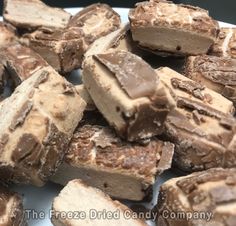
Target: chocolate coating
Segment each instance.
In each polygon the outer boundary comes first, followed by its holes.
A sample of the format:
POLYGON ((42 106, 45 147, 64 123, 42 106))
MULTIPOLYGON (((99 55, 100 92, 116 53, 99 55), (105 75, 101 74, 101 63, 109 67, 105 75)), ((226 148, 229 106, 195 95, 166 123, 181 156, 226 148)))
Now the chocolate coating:
POLYGON ((231 226, 235 225, 236 214, 234 208, 236 201, 236 186, 235 169, 226 169, 218 168, 192 174, 189 176, 171 179, 162 185, 159 195, 157 209, 159 216, 157 223, 159 225, 167 226, 171 225, 175 226, 180 225, 187 226, 204 225, 208 226, 212 225, 227 226, 231 226), (171 213, 171 212, 178 213, 208 213, 209 220, 207 217, 187 219, 186 215, 181 215, 186 217, 179 218, 177 214, 176 217, 172 219, 164 218, 166 212, 171 213))
POLYGON ((136 143, 132 143, 126 142, 120 139, 112 128, 108 126, 93 125, 87 124, 78 127, 72 139, 68 153, 65 161, 73 165, 79 164, 102 169, 115 172, 122 172, 131 175, 135 175, 138 177, 145 178, 146 183, 153 183, 154 177, 156 173, 160 173, 169 168, 170 166, 173 153, 173 145, 167 142, 163 142, 153 138, 150 143, 143 145, 136 143), (95 150, 95 157, 93 151, 93 150, 95 150))
POLYGON ((235 92, 236 84, 236 60, 228 57, 220 57, 203 55, 203 56, 190 57, 187 59, 185 72, 186 76, 194 80, 200 84, 206 85, 209 88, 223 95, 227 98, 231 100, 235 105, 236 99, 236 90, 235 92))
POLYGON ((132 99, 143 97, 150 97, 154 95, 159 81, 157 76, 154 70, 147 63, 137 56, 124 51, 118 51, 113 53, 114 52, 103 54, 99 54, 95 56, 99 61, 103 64, 113 73, 120 85, 132 99))
POLYGON ((66 73, 70 72, 75 69, 80 68, 82 60, 82 56, 84 53, 84 46, 82 38, 84 32, 80 28, 72 27, 68 28, 59 30, 52 30, 48 29, 38 30, 33 33, 25 35, 23 40, 36 52, 50 64, 56 70, 62 73, 66 73))
POLYGON ((22 82, 28 78, 34 73, 46 66, 47 66, 47 64, 44 59, 43 59, 35 52, 29 48, 26 47, 19 44, 15 44, 5 48, 1 50, 0 54, 2 58, 6 69, 11 78, 14 82, 14 86, 16 87, 22 82))
POLYGON ((55 172, 62 161, 75 128, 81 118, 85 105, 84 101, 78 95, 74 87, 48 66, 36 72, 29 78, 16 88, 13 94, 2 103, 0 110, 0 115, 3 115, 1 123, 0 140, 0 181, 4 183, 10 183, 33 184, 37 186, 42 186, 48 179, 55 172), (11 111, 8 107, 13 105, 11 111))
POLYGON ((174 159, 174 164, 183 171, 191 172, 217 167, 222 167, 226 168, 231 167, 235 167, 236 163, 236 156, 232 146, 235 142, 235 136, 234 138, 236 121, 232 116, 228 115, 222 116, 221 119, 217 119, 211 116, 206 116, 206 114, 198 110, 192 111, 181 109, 177 109, 171 112, 167 118, 166 123, 166 136, 176 145, 174 159), (224 122, 224 118, 227 118, 228 122, 224 122))
POLYGON ((121 22, 119 14, 116 13, 109 5, 103 4, 97 3, 99 4, 93 4, 85 8, 78 13, 74 16, 71 19, 68 24, 68 27, 78 27, 83 31, 84 35, 85 36, 83 36, 85 49, 87 49, 95 40, 112 32, 113 31, 117 30, 120 26, 121 22))
POLYGON ((170 1, 151 1, 149 2, 143 2, 136 4, 136 8, 130 10, 129 17, 131 24, 131 28, 139 27, 152 26, 159 26, 171 28, 182 29, 195 32, 204 35, 208 35, 216 39, 218 32, 218 25, 209 15, 207 11, 198 7, 187 5, 179 4, 175 4, 170 1))
POLYGON ((163 125, 167 114, 173 106, 171 101, 167 97, 166 92, 163 86, 159 81, 159 77, 151 67, 139 57, 127 51, 114 51, 96 55, 92 57, 88 57, 85 61, 83 74, 84 72, 83 81, 96 105, 100 111, 109 122, 110 124, 114 126, 119 135, 130 141, 149 138, 155 135, 162 133, 163 125), (93 87, 87 86, 90 78, 96 80, 96 86, 101 86, 101 83, 103 83, 101 88, 104 89, 104 94, 107 101, 111 101, 112 106, 115 111, 112 116, 110 112, 103 112, 107 109, 103 106, 103 101, 97 99, 99 94, 92 94, 97 90, 93 87), (115 118, 118 118, 123 123, 115 122, 115 118), (112 95, 115 102, 110 99, 112 95), (112 80, 106 85, 105 85, 108 80, 112 80), (99 79, 104 80, 98 82, 99 79), (121 95, 117 95, 120 91, 121 95))

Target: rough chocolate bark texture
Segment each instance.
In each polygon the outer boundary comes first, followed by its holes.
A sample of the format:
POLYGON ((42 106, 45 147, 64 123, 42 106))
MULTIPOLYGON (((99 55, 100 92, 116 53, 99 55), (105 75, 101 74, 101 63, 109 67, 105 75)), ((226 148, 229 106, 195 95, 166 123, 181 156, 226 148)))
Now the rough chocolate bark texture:
POLYGON ((228 168, 235 167, 236 163, 236 154, 232 146, 235 142, 235 120, 231 115, 226 115, 220 119, 213 118, 204 114, 196 110, 192 111, 181 109, 177 109, 169 114, 166 121, 166 136, 176 145, 174 159, 174 164, 182 170, 187 172, 196 171, 217 167, 221 167, 228 168))
POLYGON ((189 57, 186 62, 185 71, 186 76, 194 80, 200 84, 205 85, 209 88, 221 94, 233 102, 235 106, 236 100, 236 60, 228 57, 222 57, 210 56, 202 55, 204 56, 189 57))
POLYGON ((8 47, 6 47, 0 51, 0 55, 2 58, 2 60, 7 71, 10 77, 14 82, 14 86, 16 87, 22 82, 28 78, 34 73, 46 66, 48 65, 44 59, 42 58, 35 52, 29 48, 26 47, 19 44, 15 44, 8 47))
POLYGON ((236 215, 234 210, 236 199, 236 186, 235 169, 227 169, 217 168, 197 173, 195 173, 185 177, 175 178, 164 183, 161 187, 159 196, 157 209, 159 216, 157 223, 166 226, 170 224, 173 225, 182 225, 186 226, 199 225, 211 225, 211 224, 223 226, 233 226, 235 223, 236 215), (178 217, 171 219, 166 219, 164 214, 166 211, 170 213, 175 212, 189 213, 200 212, 208 213, 210 216, 200 219, 193 219, 195 218, 187 219, 186 216, 182 218, 178 217))
POLYGON ((154 138, 146 144, 130 143, 120 139, 112 128, 108 126, 85 124, 84 126, 78 127, 72 139, 68 153, 66 156, 66 162, 73 164, 71 165, 81 164, 93 168, 93 167, 115 172, 122 172, 126 174, 135 175, 138 177, 145 178, 146 183, 152 183, 155 179, 155 175, 162 172, 171 166, 173 151, 173 145, 167 142, 166 143, 154 138))
POLYGON ((83 118, 75 132, 70 144, 68 152, 65 157, 64 162, 59 168, 57 172, 50 180, 64 186, 70 181, 74 179, 80 179, 89 185, 98 188, 114 198, 120 199, 137 201, 146 200, 151 200, 152 190, 152 186, 155 182, 156 178, 164 171, 171 167, 172 160, 174 149, 174 145, 169 142, 164 142, 155 138, 141 142, 132 143, 125 141, 118 137, 113 128, 109 126, 98 112, 86 112, 83 118))

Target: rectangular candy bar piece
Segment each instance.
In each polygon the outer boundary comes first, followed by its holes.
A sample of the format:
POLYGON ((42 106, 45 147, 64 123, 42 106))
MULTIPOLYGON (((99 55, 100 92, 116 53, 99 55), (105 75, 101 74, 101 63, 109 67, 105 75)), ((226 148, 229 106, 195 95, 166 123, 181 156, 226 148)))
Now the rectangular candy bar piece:
POLYGON ((50 29, 65 28, 70 20, 71 15, 62 9, 50 7, 45 4, 39 0, 4 0, 4 9, 3 14, 4 20, 8 22, 16 27, 20 29, 25 29, 30 31, 35 30, 39 28, 52 28, 50 29))
POLYGON ((5 188, 4 187, 0 187, 0 201, 1 199, 0 208, 0 225, 3 226, 27 226, 27 224, 24 217, 23 202, 21 197, 16 193, 9 191, 5 188))
POLYGON ((203 85, 221 94, 233 102, 236 107, 236 60, 228 57, 222 57, 202 55, 203 56, 194 56, 188 57, 186 62, 185 69, 185 75, 189 78, 197 82, 198 83, 203 85))
POLYGON ((68 27, 76 27, 80 28, 83 32, 84 46, 86 50, 95 40, 112 32, 116 30, 120 27, 121 21, 119 14, 114 11, 110 6, 106 4, 102 4, 98 3, 99 4, 93 4, 87 7, 86 7, 74 16, 71 19, 68 24, 68 27))
POLYGON ((208 12, 200 8, 188 5, 176 4, 170 1, 145 1, 137 4, 135 8, 130 10, 129 17, 132 34, 134 41, 138 41, 140 46, 147 48, 153 51, 165 52, 180 55, 197 55, 207 53, 209 49, 216 39, 219 27, 218 23, 209 16, 208 12))
POLYGON ((92 118, 85 120, 76 130, 70 144, 68 153, 65 158, 64 162, 55 175, 50 179, 54 182, 65 185, 72 179, 81 179, 89 185, 100 189, 111 196, 120 199, 139 201, 142 200, 150 194, 152 185, 155 183, 155 178, 163 172, 171 167, 173 152, 174 154, 174 145, 168 142, 163 142, 154 137, 149 143, 145 144, 131 143, 121 140, 110 126, 100 123, 94 122, 93 118, 100 118, 96 115, 92 118))
POLYGON ((83 183, 79 180, 72 180, 67 185, 54 200, 52 208, 53 213, 51 219, 54 226, 106 226, 110 225, 115 226, 146 226, 148 225, 139 219, 135 219, 131 217, 126 217, 125 212, 130 214, 132 217, 133 212, 126 206, 117 201, 114 201, 108 196, 101 191, 97 189, 90 187, 83 183), (69 216, 63 217, 64 213, 84 213, 84 217, 73 217, 75 218, 69 216), (109 217, 96 217, 93 219, 91 214, 93 210, 94 213, 104 213, 105 215, 109 214, 109 217))
POLYGON ((188 172, 199 171, 216 167, 230 168, 236 166, 235 135, 236 120, 231 115, 221 115, 221 117, 217 118, 209 116, 214 114, 210 111, 202 113, 197 110, 190 111, 192 110, 182 108, 178 108, 169 114, 165 123, 165 134, 169 141, 173 142, 175 145, 175 153, 173 163, 176 167, 183 171, 188 172))
POLYGON ((209 116, 219 117, 223 114, 230 114, 230 115, 234 114, 235 110, 232 102, 224 97, 220 94, 206 87, 198 82, 196 82, 186 77, 167 67, 163 67, 165 68, 160 68, 156 70, 157 74, 167 90, 169 90, 169 93, 176 102, 177 107, 186 108, 193 110, 197 110, 211 115, 209 116))
POLYGON ((141 139, 149 138, 158 134, 162 133, 163 123, 172 106, 166 95, 164 88, 160 82, 158 77, 154 70, 144 61, 139 57, 129 52, 123 51, 116 51, 95 55, 86 59, 84 63, 83 78, 84 84, 98 109, 108 121, 110 125, 114 126, 117 132, 123 137, 130 141, 141 139))
POLYGON ((236 28, 221 28, 218 37, 211 50, 210 53, 212 55, 223 57, 227 57, 236 58, 236 28))
POLYGON ((0 179, 5 182, 13 182, 27 184, 29 183, 38 186, 43 185, 47 180, 56 170, 62 161, 70 140, 76 127, 81 119, 85 106, 84 101, 80 98, 72 84, 68 82, 49 66, 36 71, 33 75, 18 86, 12 95, 3 101, 0 108, 0 154, 0 179))
POLYGON ((158 200, 157 211, 159 216, 157 220, 157 225, 179 225, 177 226, 184 225, 209 225, 234 226, 236 221, 236 214, 235 210, 236 202, 235 198, 236 196, 236 181, 235 177, 236 169, 224 169, 218 168, 196 173, 182 177, 174 178, 168 181, 161 186, 158 200), (166 217, 171 216, 173 217, 166 217))
POLYGON ((62 30, 55 30, 57 31, 46 29, 48 30, 38 30, 32 33, 24 35, 23 41, 26 44, 37 53, 44 59, 57 71, 64 73, 68 73, 75 69, 80 68, 82 60, 82 55, 84 54, 84 50, 82 38, 82 31, 78 28, 70 28, 62 30))
POLYGON ((33 74, 44 67, 48 66, 48 65, 45 60, 41 58, 42 57, 29 48, 26 47, 19 44, 15 44, 4 48, 0 51, 0 55, 3 62, 4 66, 13 82, 14 82, 14 87, 16 87, 22 83, 23 81, 27 79, 33 74))

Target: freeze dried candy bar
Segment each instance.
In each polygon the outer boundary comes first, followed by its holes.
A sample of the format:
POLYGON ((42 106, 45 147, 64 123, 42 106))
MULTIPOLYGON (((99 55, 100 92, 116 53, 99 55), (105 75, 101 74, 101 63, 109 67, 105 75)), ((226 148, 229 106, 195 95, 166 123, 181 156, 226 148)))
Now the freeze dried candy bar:
POLYGON ((14 82, 14 87, 16 87, 19 85, 33 74, 44 67, 48 65, 38 54, 29 48, 26 47, 19 44, 15 44, 4 48, 0 51, 1 62, 2 61, 9 75, 14 82))
POLYGON ((13 192, 7 190, 6 188, 0 187, 0 225, 3 226, 26 226, 27 224, 24 217, 24 212, 23 208, 22 199, 19 195, 13 192))
POLYGON ((4 0, 4 7, 3 16, 4 20, 10 23, 16 27, 21 29, 22 28, 28 30, 35 30, 39 28, 52 28, 50 29, 65 28, 70 20, 71 15, 62 9, 50 7, 43 3, 42 1, 38 0, 4 0))
POLYGON ((156 70, 157 74, 167 90, 169 90, 168 94, 175 100, 177 107, 185 108, 193 110, 197 110, 206 114, 210 114, 210 116, 219 117, 223 114, 234 114, 235 110, 232 102, 221 95, 205 87, 205 86, 186 77, 167 67, 163 67, 156 70))
POLYGON ((236 28, 221 28, 217 39, 210 52, 210 54, 222 57, 227 57, 236 58, 236 28))
POLYGON ((94 123, 92 119, 90 123, 89 120, 85 120, 77 129, 71 141, 68 152, 63 163, 55 175, 53 176, 52 181, 64 185, 73 179, 80 179, 87 183, 87 184, 100 189, 111 196, 119 199, 123 199, 139 201, 144 199, 152 190, 152 186, 155 182, 155 178, 163 172, 171 167, 173 152, 174 154, 174 145, 168 142, 163 142, 155 138, 146 144, 131 143, 123 141, 118 137, 113 129, 107 125, 103 125, 100 123, 94 123))
POLYGON ((68 27, 76 27, 80 28, 83 32, 84 36, 83 35, 85 49, 87 49, 95 40, 112 32, 116 30, 120 27, 121 22, 119 14, 114 11, 109 5, 103 4, 97 3, 99 4, 94 4, 87 7, 82 10, 74 16, 73 16, 69 22, 68 27))
POLYGON ((236 167, 236 138, 235 134, 236 130, 236 121, 231 115, 225 115, 220 118, 211 117, 206 115, 212 115, 214 114, 213 110, 208 109, 208 112, 202 113, 196 110, 192 111, 185 109, 178 108, 169 114, 165 123, 165 134, 169 140, 175 144, 174 165, 183 171, 189 172, 202 170, 217 167, 229 168, 236 167))
POLYGON ((236 60, 228 57, 220 57, 203 55, 201 56, 194 56, 188 57, 186 62, 185 69, 185 75, 189 78, 195 81, 200 84, 204 85, 209 88, 221 94, 233 102, 236 107, 236 60))
POLYGON ((87 90, 83 84, 79 85, 77 85, 75 86, 76 90, 82 99, 84 100, 86 104, 86 109, 84 110, 89 111, 95 111, 96 109, 96 107, 91 97, 90 96, 90 95, 87 90))
POLYGON ((14 28, 10 25, 3 22, 0 22, 0 48, 4 47, 17 41, 17 36, 14 28))
POLYGON ((30 34, 26 34, 23 39, 23 41, 49 63, 55 70, 64 73, 72 72, 71 71, 80 67, 82 60, 82 56, 84 53, 84 48, 82 38, 82 31, 78 28, 70 28, 63 30, 38 30, 30 34))
POLYGON ((236 221, 236 213, 235 209, 236 201, 236 176, 235 178, 236 170, 234 169, 228 169, 226 170, 218 168, 189 175, 184 177, 174 178, 168 181, 161 186, 158 201, 157 210, 159 214, 157 225, 160 226, 178 225, 185 226, 217 226, 234 226, 236 221))
POLYGON ((129 18, 130 21, 132 34, 134 41, 138 41, 140 46, 148 48, 153 51, 158 51, 182 55, 194 55, 203 54, 207 52, 216 39, 219 27, 218 23, 209 16, 208 12, 200 8, 192 6, 179 4, 175 4, 169 1, 154 1, 150 2, 142 2, 137 4, 135 9, 130 9, 129 18))
POLYGON ((110 125, 114 126, 117 132, 123 137, 130 141, 141 139, 149 138, 162 132, 164 122, 168 113, 172 107, 172 104, 167 97, 164 87, 159 80, 159 78, 153 69, 144 61, 139 57, 131 53, 124 51, 116 51, 107 53, 95 55, 86 59, 84 63, 83 78, 84 84, 98 109, 104 116, 106 118, 110 125))
POLYGON ((49 66, 39 70, 17 87, 13 94, 8 98, 4 100, 0 108, 0 154, 0 179, 5 182, 30 183, 37 186, 41 186, 55 171, 61 163, 68 146, 68 144, 78 123, 82 117, 85 106, 84 101, 80 98, 72 84, 68 82, 58 74, 49 66))
POLYGON ((80 226, 84 225, 89 226, 139 226, 146 226, 148 225, 139 219, 135 219, 131 217, 126 217, 125 213, 129 212, 132 217, 132 211, 126 206, 117 201, 114 201, 108 196, 101 191, 97 189, 88 186, 83 183, 79 180, 73 180, 67 184, 67 185, 54 200, 52 208, 53 213, 51 219, 54 226, 80 226), (63 213, 84 213, 85 217, 79 217, 75 218, 67 217, 63 217, 63 213), (91 214, 91 210, 97 213, 103 213, 109 217, 96 217, 93 219, 91 214))

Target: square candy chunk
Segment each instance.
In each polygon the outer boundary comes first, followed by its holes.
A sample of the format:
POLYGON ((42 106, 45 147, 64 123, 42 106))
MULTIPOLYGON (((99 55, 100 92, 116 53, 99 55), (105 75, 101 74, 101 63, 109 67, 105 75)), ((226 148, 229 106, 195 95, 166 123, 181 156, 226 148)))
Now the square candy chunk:
POLYGON ((86 59, 84 63, 83 78, 84 84, 93 99, 95 104, 99 110, 107 120, 116 130, 122 137, 130 141, 141 139, 149 138, 158 134, 162 133, 163 123, 165 120, 168 113, 172 107, 171 101, 167 98, 165 90, 156 73, 148 64, 139 57, 129 52, 123 51, 115 51, 107 53, 95 55, 86 59))

